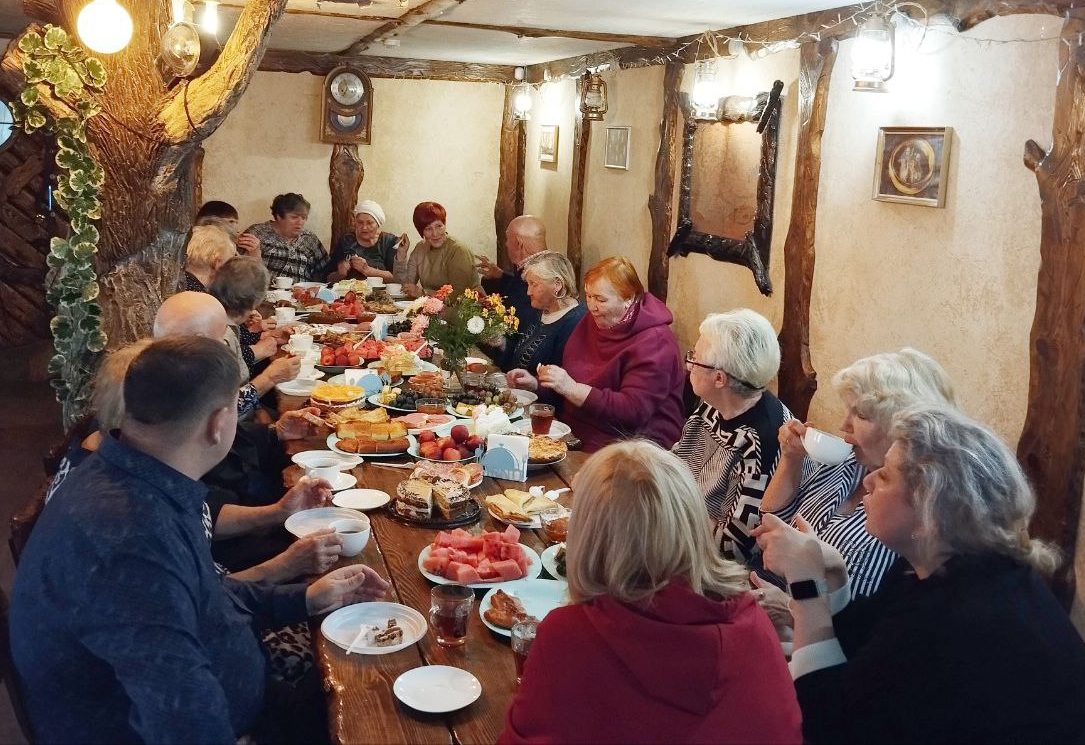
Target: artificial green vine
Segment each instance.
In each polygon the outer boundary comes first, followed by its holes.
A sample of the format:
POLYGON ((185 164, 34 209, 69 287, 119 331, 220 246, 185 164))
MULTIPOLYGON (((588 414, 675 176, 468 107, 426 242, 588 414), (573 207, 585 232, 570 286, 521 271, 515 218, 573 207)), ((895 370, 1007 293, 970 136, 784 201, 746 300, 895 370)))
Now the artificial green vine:
POLYGON ((26 55, 23 64, 26 86, 13 107, 14 116, 28 135, 40 129, 56 137, 58 151, 55 160, 59 170, 54 198, 70 219, 71 236, 52 238, 47 263, 58 272, 46 295, 56 314, 50 323, 56 354, 50 359, 49 370, 58 400, 64 405, 64 418, 69 423, 84 413, 89 399, 89 382, 97 366, 98 358, 108 342, 102 326, 102 309, 98 301, 99 287, 93 261, 100 235, 93 222, 103 217, 99 194, 105 178, 104 169, 96 163, 87 145, 86 123, 101 110, 88 91, 100 91, 106 82, 106 70, 100 60, 92 57, 61 28, 47 24, 43 35, 31 30, 21 38, 17 46, 26 55), (52 97, 64 106, 46 107, 40 96, 40 84, 48 84, 52 97))

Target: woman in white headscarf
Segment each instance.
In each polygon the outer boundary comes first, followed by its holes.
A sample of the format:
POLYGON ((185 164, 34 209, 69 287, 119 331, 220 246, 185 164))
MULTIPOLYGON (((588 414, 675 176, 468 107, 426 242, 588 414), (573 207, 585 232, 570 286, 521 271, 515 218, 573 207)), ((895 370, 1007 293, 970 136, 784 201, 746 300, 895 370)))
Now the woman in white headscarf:
POLYGON ((336 243, 327 266, 327 280, 331 282, 352 277, 379 277, 388 282, 397 282, 393 274, 398 250, 402 249, 404 253, 409 245, 409 239, 405 234, 397 239, 395 235, 380 230, 386 218, 384 211, 374 200, 364 200, 357 206, 354 216, 354 231, 344 236, 336 243))

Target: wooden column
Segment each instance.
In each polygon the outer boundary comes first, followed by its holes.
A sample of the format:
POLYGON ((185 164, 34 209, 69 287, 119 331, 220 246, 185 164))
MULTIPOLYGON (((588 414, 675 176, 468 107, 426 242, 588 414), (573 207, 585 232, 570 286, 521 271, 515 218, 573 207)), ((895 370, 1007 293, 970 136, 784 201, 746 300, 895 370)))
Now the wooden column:
POLYGON ((680 101, 679 96, 685 64, 677 59, 667 63, 664 75, 663 90, 664 95, 660 128, 660 142, 656 160, 654 190, 648 201, 652 224, 652 244, 648 272, 648 290, 654 295, 666 303, 668 291, 669 262, 667 252, 674 227, 673 206, 673 196, 677 166, 676 152, 680 119, 680 101))
POLYGON ((526 146, 526 131, 523 122, 515 119, 514 102, 517 92, 517 86, 510 84, 505 87, 504 110, 499 144, 500 150, 499 180, 494 212, 496 235, 496 253, 498 265, 507 270, 512 268, 505 243, 505 232, 510 222, 516 217, 524 213, 524 181, 526 146))
POLYGON ((191 174, 190 178, 193 186, 193 221, 196 214, 204 202, 202 183, 203 169, 203 165, 205 154, 205 150, 202 145, 198 145, 193 152, 191 160, 191 174))
POLYGON ((1055 576, 1054 591, 1068 607, 1074 591, 1074 553, 1081 509, 1085 460, 1085 257, 1082 247, 1085 242, 1085 178, 1085 46, 1081 43, 1085 30, 1085 9, 1068 10, 1059 45, 1059 75, 1056 91, 1052 148, 1046 152, 1032 139, 1025 144, 1024 163, 1035 172, 1041 198, 1042 226, 1035 316, 1030 337, 1030 373, 1027 415, 1016 452, 1037 492, 1037 508, 1030 530, 1033 536, 1055 542, 1066 554, 1064 568, 1055 576))
POLYGON ((815 261, 816 212, 821 163, 821 142, 825 124, 829 83, 836 56, 836 41, 827 40, 803 43, 800 54, 799 95, 798 107, 799 128, 790 223, 784 246, 785 264, 784 318, 780 338, 782 356, 778 391, 779 397, 797 417, 805 420, 812 397, 817 387, 816 372, 811 363, 809 337, 811 292, 815 261))
MULTIPOLYGON (((567 256, 572 264, 579 284, 583 286, 582 258, 583 210, 585 185, 587 173, 587 157, 590 143, 591 121, 586 119, 579 109, 575 114, 570 199, 568 219, 567 256)), ((577 95, 578 101, 583 94, 587 72, 577 81, 577 95)))
POLYGON ((361 161, 357 146, 352 144, 335 144, 332 151, 329 175, 329 183, 332 205, 332 231, 328 248, 331 249, 339 238, 353 230, 353 213, 358 201, 358 192, 364 179, 364 166, 361 161))

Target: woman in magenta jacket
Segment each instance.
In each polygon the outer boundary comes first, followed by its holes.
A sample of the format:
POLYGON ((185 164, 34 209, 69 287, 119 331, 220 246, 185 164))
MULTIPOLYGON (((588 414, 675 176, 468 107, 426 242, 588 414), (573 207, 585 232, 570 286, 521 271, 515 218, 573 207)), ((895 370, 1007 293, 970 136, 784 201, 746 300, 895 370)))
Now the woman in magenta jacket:
POLYGON ((611 445, 590 458, 575 479, 576 504, 570 520, 566 562, 570 605, 551 611, 541 623, 525 664, 522 683, 510 707, 501 743, 565 742, 800 743, 800 709, 780 644, 770 620, 747 589, 745 568, 721 557, 713 541, 703 501, 686 465, 676 456, 640 439, 611 445))
POLYGON ((613 256, 598 263, 584 275, 585 298, 589 313, 573 331, 565 347, 562 365, 540 365, 536 376, 520 368, 507 373, 510 386, 552 392, 561 398, 561 418, 580 439, 586 452, 593 452, 618 439, 637 436, 653 440, 668 449, 678 440, 684 421, 682 396, 685 376, 677 340, 670 326, 674 318, 664 303, 645 290, 630 260, 613 256))

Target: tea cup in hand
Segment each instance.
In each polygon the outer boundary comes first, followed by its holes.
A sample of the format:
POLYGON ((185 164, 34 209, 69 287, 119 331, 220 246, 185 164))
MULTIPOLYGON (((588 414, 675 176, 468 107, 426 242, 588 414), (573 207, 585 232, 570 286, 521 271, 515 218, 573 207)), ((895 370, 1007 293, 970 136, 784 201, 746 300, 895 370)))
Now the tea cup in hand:
POLYGON ((364 548, 369 540, 371 529, 369 519, 363 515, 362 518, 337 520, 329 523, 329 527, 335 530, 342 540, 341 556, 350 557, 358 555, 364 548))
POLYGON ((852 451, 853 446, 840 438, 817 429, 807 426, 803 438, 803 445, 809 456, 814 460, 825 465, 836 465, 845 461, 852 451))

